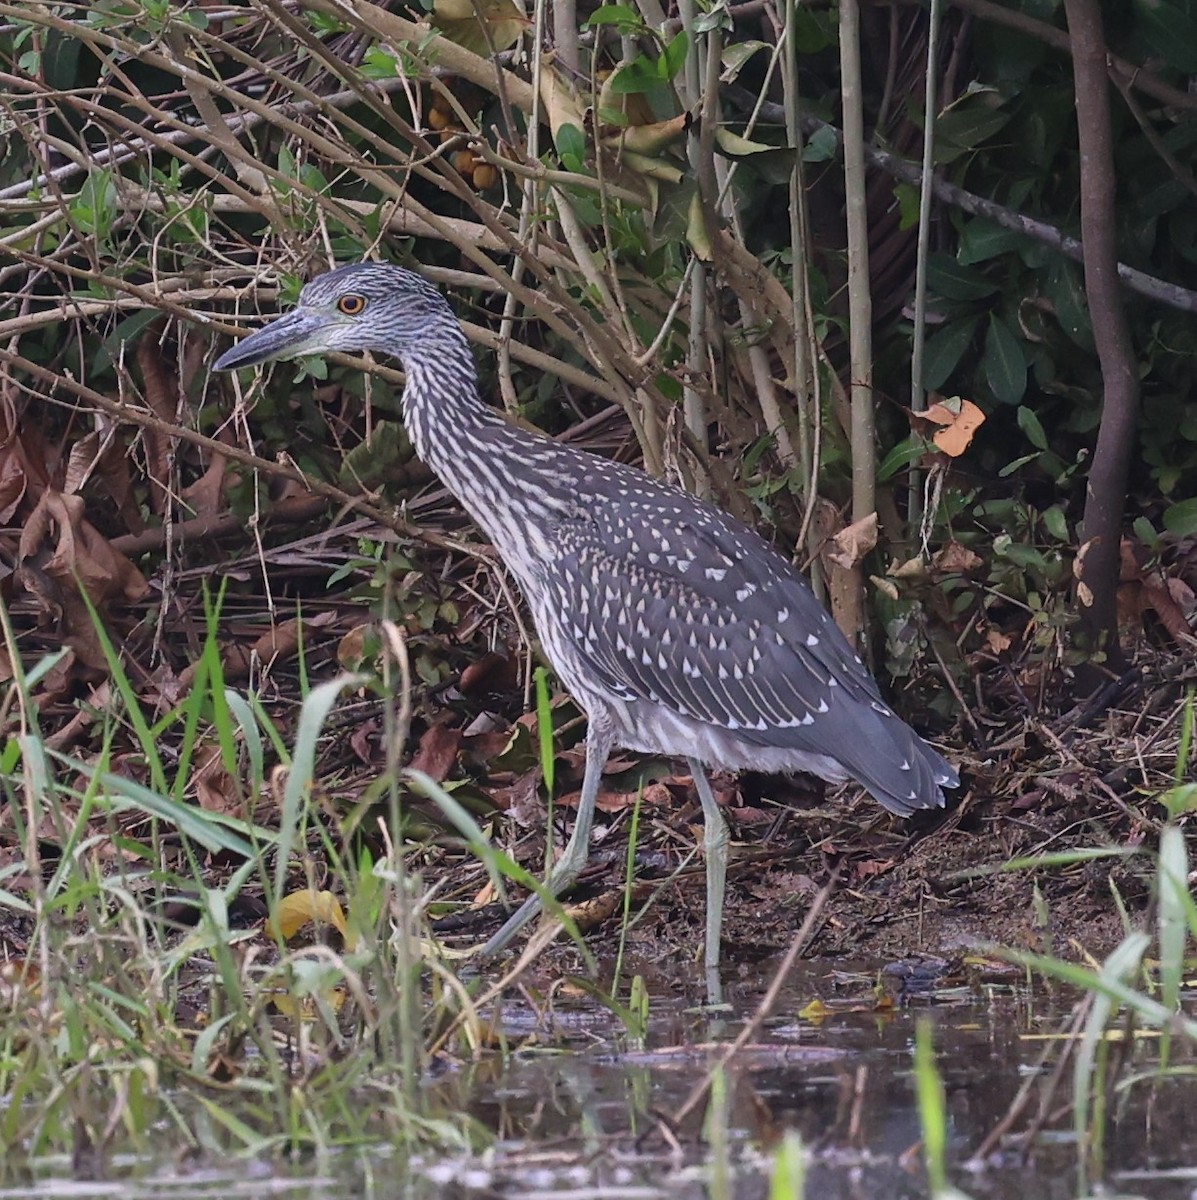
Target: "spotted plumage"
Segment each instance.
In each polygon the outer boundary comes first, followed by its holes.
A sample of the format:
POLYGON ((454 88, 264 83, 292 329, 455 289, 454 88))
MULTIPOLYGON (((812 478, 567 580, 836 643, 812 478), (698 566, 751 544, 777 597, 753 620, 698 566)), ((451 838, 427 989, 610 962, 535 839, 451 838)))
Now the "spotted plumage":
MULTIPOLYGON (((304 288, 298 307, 227 352, 216 364, 219 370, 331 350, 378 350, 399 357, 405 369, 404 417, 416 451, 443 480, 492 540, 529 602, 545 656, 590 718, 587 769, 574 836, 548 886, 556 891, 571 883, 585 858, 602 765, 613 746, 689 758, 707 820, 708 894, 708 965, 718 959, 723 864, 726 830, 701 766, 776 772, 808 771, 834 782, 856 779, 886 808, 900 815, 943 804, 943 788, 958 784, 955 770, 889 709, 865 668, 797 571, 756 533, 721 511, 632 467, 598 458, 509 424, 479 399, 471 349, 441 293, 417 275, 387 264, 352 264, 316 278, 304 288)), ((538 908, 533 897, 485 948, 496 951, 538 908)))

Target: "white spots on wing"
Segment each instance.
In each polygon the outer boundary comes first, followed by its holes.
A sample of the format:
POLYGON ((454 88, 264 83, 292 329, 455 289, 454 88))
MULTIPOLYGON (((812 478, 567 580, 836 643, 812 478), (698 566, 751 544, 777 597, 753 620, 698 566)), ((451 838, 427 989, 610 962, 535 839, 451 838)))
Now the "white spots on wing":
POLYGON ((820 639, 815 633, 809 633, 806 638, 806 647, 814 648, 820 645, 820 639))
POLYGON ((825 699, 821 699, 814 712, 821 715, 827 713, 829 710, 829 705, 825 699))
POLYGON ((888 718, 894 715, 885 705, 876 701, 871 701, 871 706, 874 711, 883 716, 888 718))
POLYGON ((779 624, 784 624, 790 618, 790 613, 788 608, 782 607, 777 614, 777 620, 779 624))
POLYGON ((800 717, 795 716, 788 719, 776 722, 776 727, 780 729, 796 728, 813 724, 814 718, 808 711, 800 717))
POLYGON ((757 589, 756 584, 749 581, 736 590, 735 595, 736 599, 741 602, 746 601, 757 589))
POLYGON ((715 568, 707 567, 704 573, 707 579, 712 581, 719 582, 723 580, 726 576, 727 572, 726 568, 715 568))

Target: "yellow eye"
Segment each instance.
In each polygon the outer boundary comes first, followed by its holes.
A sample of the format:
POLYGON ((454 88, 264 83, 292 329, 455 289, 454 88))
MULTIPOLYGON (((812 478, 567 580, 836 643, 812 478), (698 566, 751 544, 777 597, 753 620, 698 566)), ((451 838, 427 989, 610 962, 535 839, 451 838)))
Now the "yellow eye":
POLYGON ((350 293, 339 298, 336 305, 339 312, 352 317, 360 315, 366 307, 367 303, 366 298, 360 294, 350 293))

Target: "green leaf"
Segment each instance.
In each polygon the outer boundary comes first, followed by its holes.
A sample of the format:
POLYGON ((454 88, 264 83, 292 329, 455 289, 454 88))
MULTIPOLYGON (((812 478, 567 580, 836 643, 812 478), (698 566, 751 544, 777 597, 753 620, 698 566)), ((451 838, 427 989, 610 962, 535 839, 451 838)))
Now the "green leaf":
POLYGON ((986 381, 997 400, 1003 404, 1014 405, 1022 399, 1026 389, 1027 368, 1021 345, 1007 323, 994 314, 990 319, 981 365, 986 381))
POLYGON ((1049 450, 1049 443, 1046 434, 1038 417, 1031 409, 1024 406, 1020 406, 1017 413, 1018 424, 1034 447, 1040 450, 1049 450))
POLYGON ((93 370, 99 371, 116 365, 125 349, 136 342, 137 335, 161 316, 160 312, 152 307, 131 314, 120 321, 97 349, 93 359, 93 370))
POLYGON ((838 153, 839 145, 838 138, 834 129, 829 126, 820 126, 807 140, 803 148, 802 159, 805 162, 815 163, 833 160, 838 153))
POLYGON ((1031 567, 1046 571, 1048 563, 1043 554, 1034 547, 1017 542, 1008 534, 1000 534, 994 539, 993 548, 996 555, 1021 567, 1031 567))
POLYGON ((921 196, 919 187, 903 182, 899 182, 894 185, 894 195, 899 207, 900 221, 900 228, 904 231, 917 228, 920 217, 921 196))
POLYGON ((658 72, 662 81, 667 82, 672 81, 681 71, 684 67, 689 48, 689 34, 683 29, 668 44, 658 64, 658 72))
POLYGON ((567 169, 579 174, 584 168, 586 149, 586 141, 582 130, 572 123, 563 123, 557 130, 555 136, 555 144, 562 163, 567 169))
POLYGON ((1046 292, 1061 328, 1080 347, 1090 351, 1094 349, 1094 343, 1085 291, 1079 268, 1070 262, 1059 260, 1049 273, 1046 292))
POLYGON ((748 61, 761 50, 771 50, 771 46, 765 42, 756 40, 735 43, 725 47, 722 53, 723 70, 720 76, 721 82, 728 83, 734 82, 748 61))
POLYGON ((956 258, 963 266, 989 260, 1002 254, 1018 250, 1028 242, 1025 236, 984 219, 978 218, 969 222, 961 232, 956 258))
POLYGON ((952 375, 974 337, 980 318, 974 315, 962 319, 951 321, 926 341, 924 348, 922 375, 922 385, 927 390, 939 390, 952 375))
POLYGON ((657 61, 651 60, 640 54, 636 59, 620 65, 608 80, 606 86, 609 92, 614 95, 625 95, 646 93, 660 86, 662 82, 657 61))
POLYGON ((1150 550, 1154 551, 1158 543, 1159 537, 1151 523, 1146 517, 1137 517, 1132 524, 1132 529, 1136 537, 1150 550))
POLYGON ((953 256, 945 253, 936 253, 929 256, 927 275, 928 286, 934 293, 946 299, 957 300, 977 300, 993 295, 999 288, 982 274, 959 263, 953 256))
POLYGON ((1187 537, 1197 535, 1197 498, 1190 498, 1173 505, 1164 512, 1162 522, 1165 530, 1179 537, 1187 537))
POLYGON ((592 27, 605 24, 616 25, 629 30, 643 28, 644 23, 638 12, 631 6, 620 4, 609 4, 598 8, 584 23, 584 27, 592 27))
POLYGON ((927 450, 926 444, 921 438, 909 437, 891 448, 877 468, 876 475, 879 483, 887 481, 919 460, 927 450))
POLYGON ((1146 40, 1171 66, 1187 74, 1197 73, 1197 22, 1189 4, 1171 0, 1134 0, 1133 6, 1146 40))
POLYGON ((790 30, 791 45, 794 52, 800 55, 811 55, 819 53, 828 47, 836 44, 838 27, 834 13, 816 12, 804 5, 795 9, 790 30))
POLYGON ((1052 505, 1042 513, 1043 524, 1051 537, 1058 541, 1066 543, 1071 541, 1070 533, 1066 517, 1060 505, 1052 505))
POLYGON ((90 171, 76 196, 70 201, 69 208, 72 219, 83 233, 94 235, 101 241, 108 236, 114 219, 117 197, 112 171, 102 169, 90 171))

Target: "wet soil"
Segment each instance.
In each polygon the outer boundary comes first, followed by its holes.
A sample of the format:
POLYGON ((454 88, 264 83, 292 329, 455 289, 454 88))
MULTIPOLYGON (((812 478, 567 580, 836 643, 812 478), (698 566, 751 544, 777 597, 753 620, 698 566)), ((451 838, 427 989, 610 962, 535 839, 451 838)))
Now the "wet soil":
MULTIPOLYGON (((815 895, 836 868, 840 879, 806 950, 807 956, 901 958, 921 954, 954 957, 998 944, 1064 955, 1105 954, 1124 934, 1111 888, 1132 913, 1143 913, 1150 901, 1151 858, 1133 849, 1154 847, 1163 808, 1145 795, 1144 777, 1116 792, 1101 781, 1099 770, 1063 756, 1052 763, 1039 758, 1034 773, 1008 774, 1004 796, 987 794, 987 775, 965 771, 965 794, 944 812, 922 813, 905 822, 878 811, 867 797, 846 788, 818 804, 807 795, 800 807, 744 804, 728 779, 728 813, 733 839, 725 909, 724 956, 729 967, 743 971, 789 944, 815 895), (1014 861, 1120 848, 1128 853, 1082 861, 1003 869, 1014 861)), ((627 936, 629 949, 644 960, 668 964, 693 962, 702 950, 704 912, 701 823, 693 797, 640 823, 633 913, 641 912, 627 936), (673 874, 689 852, 690 864, 673 874)), ((626 813, 603 822, 601 813, 590 865, 567 905, 595 955, 612 954, 621 935, 622 884, 627 860, 626 813)), ((492 933, 503 913, 494 906, 444 924, 465 943, 492 933)), ((543 861, 543 833, 531 832, 508 848, 534 872, 543 861)), ((472 863, 440 868, 464 873, 459 891, 468 892, 480 879, 472 863)), ((574 950, 562 945, 554 953, 562 970, 581 966, 574 950)), ((1150 785, 1157 793, 1169 780, 1157 776, 1150 785)))

